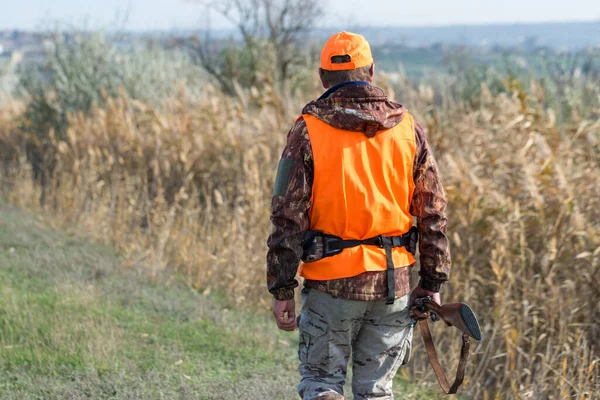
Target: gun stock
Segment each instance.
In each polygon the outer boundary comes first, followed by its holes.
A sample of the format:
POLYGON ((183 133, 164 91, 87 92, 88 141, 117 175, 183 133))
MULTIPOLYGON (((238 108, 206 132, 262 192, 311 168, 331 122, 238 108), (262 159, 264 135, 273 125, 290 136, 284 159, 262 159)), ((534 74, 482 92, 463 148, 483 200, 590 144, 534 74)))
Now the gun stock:
POLYGON ((438 316, 450 326, 453 326, 477 340, 480 341, 482 338, 480 327, 477 318, 469 306, 464 303, 457 303, 445 304, 441 306, 432 301, 430 302, 426 302, 426 307, 429 311, 434 313, 438 316))

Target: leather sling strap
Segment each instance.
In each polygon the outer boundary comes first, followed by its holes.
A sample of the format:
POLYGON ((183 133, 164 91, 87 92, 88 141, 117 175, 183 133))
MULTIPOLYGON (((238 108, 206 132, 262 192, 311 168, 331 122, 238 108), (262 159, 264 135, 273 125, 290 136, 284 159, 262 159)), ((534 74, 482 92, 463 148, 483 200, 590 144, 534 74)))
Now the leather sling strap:
POLYGON ((465 368, 469 357, 470 341, 470 337, 465 333, 462 334, 462 345, 460 359, 458 365, 455 379, 451 387, 450 386, 442 367, 438 359, 435 347, 428 323, 428 319, 420 319, 419 323, 425 347, 430 363, 433 368, 439 383, 445 394, 455 394, 462 383, 464 378, 465 368))

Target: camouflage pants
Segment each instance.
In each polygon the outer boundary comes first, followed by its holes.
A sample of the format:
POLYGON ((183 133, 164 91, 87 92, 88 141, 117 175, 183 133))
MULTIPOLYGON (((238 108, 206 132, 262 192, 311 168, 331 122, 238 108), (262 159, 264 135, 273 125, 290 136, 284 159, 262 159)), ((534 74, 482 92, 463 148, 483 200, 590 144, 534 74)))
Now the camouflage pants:
POLYGON ((412 336, 412 319, 409 315, 408 306, 408 295, 397 299, 393 305, 386 305, 385 300, 377 301, 357 301, 335 298, 328 294, 305 287, 302 292, 302 307, 299 320, 299 372, 301 376, 301 382, 298 387, 299 394, 305 400, 317 399, 326 393, 343 395, 343 387, 345 383, 348 363, 352 354, 352 389, 355 400, 371 399, 375 398, 383 400, 393 399, 392 380, 398 368, 409 360, 412 336))

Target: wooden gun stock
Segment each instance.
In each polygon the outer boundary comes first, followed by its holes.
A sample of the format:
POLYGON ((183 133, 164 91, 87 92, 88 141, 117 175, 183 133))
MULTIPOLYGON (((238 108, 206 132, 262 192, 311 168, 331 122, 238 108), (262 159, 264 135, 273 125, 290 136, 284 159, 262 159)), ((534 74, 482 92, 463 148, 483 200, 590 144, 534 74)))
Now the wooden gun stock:
POLYGON ((456 327, 460 330, 476 340, 480 341, 482 337, 479 324, 475 315, 469 306, 464 303, 455 303, 440 305, 432 301, 426 303, 427 310, 435 314, 443 320, 447 325, 456 327))

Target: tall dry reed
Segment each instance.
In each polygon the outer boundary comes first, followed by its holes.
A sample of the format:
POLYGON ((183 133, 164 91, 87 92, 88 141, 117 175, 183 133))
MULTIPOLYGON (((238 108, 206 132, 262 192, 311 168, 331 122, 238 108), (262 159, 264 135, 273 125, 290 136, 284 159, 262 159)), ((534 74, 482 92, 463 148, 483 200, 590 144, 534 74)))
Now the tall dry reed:
MULTIPOLYGON (((478 107, 473 109, 452 101, 446 93, 423 86, 414 90, 405 86, 399 95, 428 129, 449 197, 449 228, 454 264, 451 280, 444 288, 444 299, 467 301, 479 314, 485 339, 477 345, 464 390, 477 399, 591 399, 600 397, 599 333, 600 288, 600 121, 585 120, 558 128, 551 110, 542 110, 543 90, 533 85, 528 91, 493 97, 484 85, 478 107), (441 98, 442 109, 432 108, 434 98, 441 98)), ((53 215, 53 221, 88 232, 90 236, 116 245, 131 263, 145 263, 151 268, 174 268, 202 291, 223 290, 232 303, 266 309, 271 302, 265 287, 265 241, 270 230, 269 207, 276 165, 289 128, 304 102, 300 96, 282 97, 272 93, 239 90, 235 100, 207 87, 201 100, 189 101, 183 94, 166 102, 160 111, 122 95, 91 111, 91 116, 71 115, 65 140, 51 136, 44 142, 19 130, 17 122, 24 112, 17 102, 0 112, 0 152, 3 164, 2 194, 7 200, 34 211, 53 215), (32 171, 51 163, 54 173, 43 189, 32 171), (38 148, 28 160, 25 149, 38 148)), ((458 350, 455 332, 438 327, 434 330, 446 361, 457 362, 458 350)), ((408 373, 415 379, 434 380, 422 351, 417 352, 408 373)))

